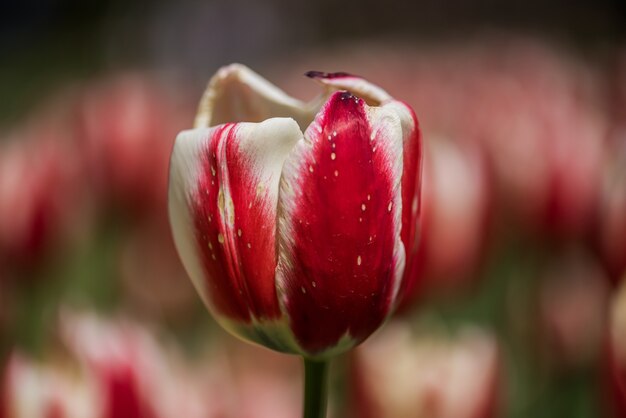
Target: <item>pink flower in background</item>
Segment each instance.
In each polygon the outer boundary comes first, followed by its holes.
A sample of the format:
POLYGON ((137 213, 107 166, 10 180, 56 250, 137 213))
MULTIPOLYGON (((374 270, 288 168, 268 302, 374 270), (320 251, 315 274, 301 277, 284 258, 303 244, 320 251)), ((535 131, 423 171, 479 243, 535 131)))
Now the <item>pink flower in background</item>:
POLYGON ((100 408, 93 385, 88 381, 83 380, 69 368, 63 368, 58 365, 40 363, 16 353, 10 357, 4 377, 5 389, 4 393, 4 416, 0 411, 0 416, 11 418, 104 418, 97 412, 100 408))
POLYGON ((405 261, 415 247, 415 221, 419 207, 419 183, 421 143, 416 117, 410 108, 361 78, 344 74, 308 73, 324 87, 324 93, 308 105, 297 101, 243 66, 234 65, 221 69, 211 81, 200 106, 195 130, 182 132, 177 139, 171 161, 169 209, 174 237, 180 256, 199 293, 219 322, 237 336, 281 351, 316 356, 336 354, 357 345, 377 329, 393 309, 400 292, 405 261))
POLYGON ((607 280, 601 266, 589 255, 579 250, 554 257, 540 275, 539 305, 538 309, 542 355, 550 365, 559 370, 585 367, 597 360, 605 333, 607 320, 607 308, 609 300, 609 290, 607 280))
POLYGON ((34 266, 52 249, 64 250, 68 247, 67 239, 84 234, 84 229, 92 219, 94 209, 107 209, 123 207, 127 212, 164 213, 167 190, 167 169, 174 135, 182 128, 185 103, 181 95, 168 93, 162 86, 146 76, 138 75, 126 75, 65 90, 46 101, 41 109, 35 112, 9 133, 0 145, 0 263, 34 266))
POLYGON ((352 416, 360 418, 485 418, 498 416, 501 366, 499 350, 494 338, 480 330, 468 328, 452 338, 423 333, 414 335, 408 323, 396 322, 390 324, 356 350, 353 363, 354 373, 351 387, 355 388, 352 416))
POLYGON ((475 48, 471 57, 457 54, 457 68, 462 68, 465 73, 461 88, 464 93, 456 122, 459 138, 475 141, 484 148, 494 171, 502 206, 519 218, 522 222, 540 229, 547 228, 560 234, 573 235, 582 233, 588 225, 596 200, 595 191, 600 178, 606 122, 600 108, 595 79, 584 66, 557 51, 529 41, 475 48))
POLYGON ((197 383, 196 378, 189 374, 174 352, 167 351, 158 342, 153 334, 146 328, 129 321, 107 321, 92 315, 66 313, 61 316, 60 331, 62 340, 74 357, 78 360, 85 377, 92 381, 101 406, 97 416, 105 418, 159 418, 183 416, 188 417, 213 417, 210 408, 214 407, 211 393, 202 393, 203 387, 197 383))
POLYGON ((596 191, 600 180, 607 123, 601 80, 592 69, 560 49, 535 40, 522 38, 497 39, 485 37, 465 42, 407 47, 390 47, 386 44, 366 44, 299 57, 297 63, 281 64, 275 71, 294 92, 302 90, 289 74, 294 74, 294 68, 305 68, 313 63, 354 68, 385 85, 391 94, 401 95, 415 110, 420 117, 425 138, 440 137, 473 143, 481 148, 489 166, 490 178, 494 185, 493 215, 506 218, 508 224, 568 237, 579 236, 586 231, 597 202, 596 191))
POLYGON ((174 137, 185 125, 184 113, 185 105, 180 96, 167 91, 158 83, 146 76, 128 74, 115 77, 86 87, 78 108, 78 132, 79 146, 84 150, 87 168, 97 191, 101 194, 102 202, 105 206, 120 206, 132 212, 164 207, 167 193, 167 168, 174 137))
MULTIPOLYGON (((79 229, 86 215, 84 203, 86 186, 83 178, 81 161, 71 142, 73 136, 70 123, 59 112, 37 113, 21 127, 15 130, 0 146, 0 266, 3 262, 15 266, 33 266, 52 250, 79 229)), ((58 101, 58 106, 62 107, 69 104, 65 101, 58 101)))
POLYGON ((297 359, 285 357, 264 349, 239 344, 227 335, 216 334, 222 344, 218 346, 206 346, 196 354, 193 364, 183 360, 182 353, 176 345, 158 340, 152 330, 144 325, 123 318, 107 319, 91 314, 65 311, 61 316, 59 335, 64 350, 60 356, 57 347, 48 346, 44 353, 43 360, 35 361, 17 351, 11 355, 6 370, 0 378, 0 395, 0 417, 17 418, 258 418, 290 418, 299 414, 301 407, 301 370, 297 359))
POLYGON ((407 303, 429 291, 458 287, 472 277, 480 260, 487 240, 491 198, 490 184, 484 159, 475 147, 461 145, 450 141, 432 139, 425 141, 422 214, 419 220, 420 237, 416 262, 409 273, 415 286, 407 292, 407 303))

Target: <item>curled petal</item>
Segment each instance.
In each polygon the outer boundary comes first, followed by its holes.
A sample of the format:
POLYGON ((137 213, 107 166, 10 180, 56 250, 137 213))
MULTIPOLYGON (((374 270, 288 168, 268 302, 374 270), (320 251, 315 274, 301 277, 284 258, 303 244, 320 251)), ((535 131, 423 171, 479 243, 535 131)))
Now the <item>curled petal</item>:
POLYGON ((401 221, 402 131, 399 115, 389 109, 367 106, 363 100, 345 92, 336 92, 329 99, 285 163, 279 198, 279 260, 276 282, 280 300, 288 317, 291 329, 301 347, 310 355, 323 356, 342 351, 362 341, 374 331, 386 317, 395 301, 404 267, 404 247, 400 238, 401 221))
POLYGON ((223 325, 239 335, 270 346, 257 323, 281 321, 281 315, 274 284, 276 261, 275 239, 276 212, 280 175, 284 161, 295 143, 303 136, 294 119, 274 118, 261 123, 226 124, 207 129, 198 129, 181 133, 176 141, 172 157, 170 179, 170 218, 173 228, 174 239, 186 269, 204 301, 223 325))
POLYGON ((369 82, 361 77, 341 72, 335 73, 331 73, 316 71, 309 71, 305 75, 316 80, 323 85, 331 88, 334 90, 346 90, 357 96, 362 97, 369 105, 377 105, 392 100, 391 96, 383 89, 369 82))
POLYGON ((208 127, 226 123, 239 122, 260 122, 273 117, 292 117, 302 126, 306 126, 314 116, 317 109, 320 105, 317 101, 307 104, 291 97, 259 75, 241 64, 233 64, 221 68, 209 82, 208 86, 201 100, 194 124, 194 128, 208 127))

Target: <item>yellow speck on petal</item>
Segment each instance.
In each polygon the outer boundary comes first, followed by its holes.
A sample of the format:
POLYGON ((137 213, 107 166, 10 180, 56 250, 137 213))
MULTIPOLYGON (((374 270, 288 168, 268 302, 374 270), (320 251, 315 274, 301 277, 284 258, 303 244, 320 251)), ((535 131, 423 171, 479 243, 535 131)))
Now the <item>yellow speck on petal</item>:
POLYGON ((367 198, 368 201, 371 200, 371 195, 369 194, 368 193, 367 198))
POLYGON ((331 160, 335 160, 336 158, 336 153, 332 152, 334 153, 331 153, 331 160))
POLYGON ((309 171, 312 173, 314 170, 312 165, 309 165, 309 171))
POLYGON ((224 237, 220 232, 218 235, 218 242, 221 244, 225 243, 224 242, 224 237))
POLYGON ((216 258, 215 254, 212 254, 211 256, 213 260, 216 260, 216 258))
POLYGON ((362 259, 360 255, 357 257, 357 265, 359 265, 360 266, 362 262, 362 259))
POLYGON ((301 285, 301 290, 303 294, 306 294, 306 289, 302 286, 301 285))
POLYGON ((251 243, 248 242, 247 245, 248 248, 251 249, 251 243))
POLYGON ((240 238, 242 235, 242 230, 240 229, 238 229, 237 233, 240 238))
POLYGON ((223 213, 225 205, 225 199, 224 194, 222 189, 220 188, 219 192, 218 193, 218 200, 217 204, 220 211, 223 213))
POLYGON ((361 206, 362 211, 365 211, 366 210, 366 206, 367 205, 363 204, 361 206))
POLYGON ((208 248, 212 250, 213 248, 212 243, 210 242, 208 242, 208 248))
POLYGON ((388 211, 390 212, 392 208, 392 202, 390 202, 388 206, 388 211))
POLYGON ((339 174, 338 170, 335 170, 334 173, 335 177, 338 177, 339 174))
POLYGON ((313 285, 311 286, 315 288, 316 286, 316 282, 314 281, 313 280, 311 284, 313 285))

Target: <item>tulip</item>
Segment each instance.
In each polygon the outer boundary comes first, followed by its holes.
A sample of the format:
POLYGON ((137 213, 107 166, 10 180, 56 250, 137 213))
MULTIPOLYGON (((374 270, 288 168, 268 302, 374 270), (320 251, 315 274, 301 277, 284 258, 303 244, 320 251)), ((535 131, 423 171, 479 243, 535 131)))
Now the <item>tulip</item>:
POLYGON ((218 396, 206 387, 185 363, 180 360, 180 355, 172 344, 161 344, 152 330, 144 325, 124 318, 108 320, 95 315, 64 310, 60 318, 59 338, 73 359, 77 361, 83 380, 91 385, 97 399, 97 409, 92 406, 92 412, 96 418, 120 418, 127 417, 142 418, 197 417, 213 418, 223 416, 219 410, 218 396))
POLYGON ((478 150, 468 144, 462 144, 447 140, 424 141, 425 154, 423 180, 423 190, 424 202, 419 220, 420 240, 415 262, 412 270, 406 272, 414 287, 406 292, 401 307, 408 307, 417 300, 425 297, 433 292, 444 290, 451 291, 466 287, 474 276, 487 243, 491 198, 486 162, 478 150))
POLYGON ((539 316, 539 344, 537 344, 550 364, 565 370, 587 367, 597 359, 601 346, 607 320, 607 312, 609 289, 605 273, 595 259, 583 251, 577 250, 554 258, 540 274, 539 302, 537 312, 539 316))
MULTIPOLYGON (((84 207, 81 198, 85 189, 79 159, 69 140, 70 136, 66 120, 53 112, 42 112, 29 119, 27 123, 13 131, 4 141, 0 141, 0 269, 5 265, 20 272, 31 271, 57 248, 67 244, 80 230, 86 218, 81 211, 84 207)), ((63 107, 66 102, 58 101, 59 107, 63 107)))
POLYGON ((13 417, 17 418, 28 417, 84 418, 101 418, 97 412, 99 408, 99 402, 91 382, 80 379, 73 375, 70 370, 66 370, 56 365, 36 362, 21 354, 15 353, 10 357, 7 367, 6 373, 3 377, 6 389, 0 402, 0 408, 5 407, 0 412, 0 417, 13 417))
POLYGON ((180 102, 180 97, 171 94, 149 76, 140 74, 122 74, 88 85, 85 89, 77 107, 76 130, 78 138, 78 146, 87 165, 87 174, 103 206, 122 207, 126 213, 143 215, 154 213, 164 206, 167 189, 167 166, 174 136, 184 125, 176 102, 180 102))
MULTIPOLYGON (((356 346, 374 332, 392 312, 401 293, 404 266, 415 250, 415 221, 419 208, 421 138, 415 114, 407 105, 391 98, 385 91, 359 77, 338 73, 308 72, 308 76, 318 81, 325 91, 308 105, 292 98, 244 66, 236 64, 220 69, 210 82, 200 104, 194 130, 184 131, 176 139, 170 165, 169 211, 175 244, 185 267, 201 297, 220 324, 238 337, 283 352, 304 355, 306 365, 320 364, 328 358, 356 346)), ((308 366, 306 374, 317 375, 308 366)))
POLYGON ((351 397, 354 404, 354 410, 350 416, 361 418, 414 418, 418 417, 441 418, 486 418, 498 416, 501 401, 503 373, 502 357, 496 339, 485 331, 469 326, 462 328, 456 335, 444 336, 432 331, 413 332, 410 324, 402 321, 395 321, 355 351, 352 367, 351 397))
POLYGON ((41 360, 35 360, 17 350, 13 351, 8 360, 6 371, 0 374, 0 418, 29 418, 33 417, 52 418, 172 418, 176 417, 213 418, 242 415, 225 402, 221 389, 225 376, 225 356, 210 356, 209 368, 196 362, 192 368, 181 360, 177 347, 169 343, 163 344, 147 326, 122 318, 113 320, 105 319, 94 314, 80 313, 64 310, 61 316, 56 340, 63 346, 63 356, 56 355, 58 347, 45 346, 41 360), (198 374, 199 369, 206 373, 198 374))

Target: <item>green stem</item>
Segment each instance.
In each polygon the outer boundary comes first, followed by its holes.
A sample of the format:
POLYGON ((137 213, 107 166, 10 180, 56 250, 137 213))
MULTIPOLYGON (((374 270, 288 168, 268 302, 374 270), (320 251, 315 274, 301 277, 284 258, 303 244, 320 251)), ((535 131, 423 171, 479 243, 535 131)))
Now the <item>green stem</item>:
POLYGON ((303 418, 326 418, 327 396, 327 383, 328 361, 317 361, 305 358, 304 359, 305 374, 304 397, 304 409, 303 418))

